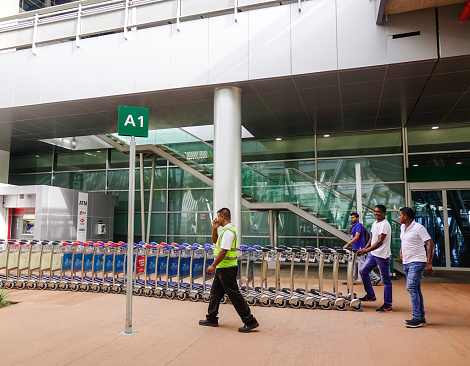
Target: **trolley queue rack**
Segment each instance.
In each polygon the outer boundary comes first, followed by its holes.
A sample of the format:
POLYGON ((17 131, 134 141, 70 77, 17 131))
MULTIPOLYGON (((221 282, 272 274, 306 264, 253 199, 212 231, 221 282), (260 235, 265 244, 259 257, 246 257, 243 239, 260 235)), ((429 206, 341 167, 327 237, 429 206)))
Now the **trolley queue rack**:
MULTIPOLYGON (((238 252, 239 268, 238 283, 242 294, 249 305, 259 303, 264 306, 269 306, 273 301, 279 308, 289 305, 295 308, 302 306, 313 308, 319 305, 325 310, 334 305, 338 310, 344 310, 348 304, 354 310, 360 310, 362 306, 353 291, 352 280, 352 271, 356 258, 355 251, 334 248, 292 247, 250 246, 241 245, 238 252), (341 294, 338 289, 338 268, 341 263, 347 263, 347 295, 341 294), (325 263, 333 263, 333 283, 331 292, 325 291, 323 271, 325 263), (295 288, 294 268, 298 263, 304 267, 305 283, 302 288, 295 288), (289 287, 281 287, 281 268, 284 264, 290 266, 289 287), (318 265, 318 288, 311 286, 309 277, 313 264, 318 265), (274 287, 269 287, 268 264, 271 261, 275 261, 274 287), (259 279, 254 277, 253 269, 259 266, 260 272, 259 279), (255 283, 261 285, 255 288, 255 283)), ((126 278, 127 244, 122 242, 88 242, 84 243, 67 241, 60 242, 15 240, 0 240, 0 284, 7 287, 51 289, 92 291, 97 292, 101 291, 118 293, 125 292, 126 278)), ((210 281, 213 276, 206 276, 206 270, 214 261, 214 248, 212 244, 199 245, 155 243, 147 243, 133 244, 133 257, 129 259, 134 261, 133 293, 136 295, 176 297, 183 300, 189 297, 193 302, 201 298, 208 303, 210 296, 210 281)))

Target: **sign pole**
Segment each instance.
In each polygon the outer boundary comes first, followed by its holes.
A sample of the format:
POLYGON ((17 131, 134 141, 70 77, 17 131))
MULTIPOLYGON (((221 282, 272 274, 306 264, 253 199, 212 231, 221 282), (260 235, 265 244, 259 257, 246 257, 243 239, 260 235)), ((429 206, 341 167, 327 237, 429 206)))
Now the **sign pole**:
POLYGON ((135 171, 136 145, 135 136, 144 137, 148 137, 149 115, 149 109, 136 107, 124 106, 119 106, 118 113, 118 135, 123 136, 131 136, 129 155, 129 181, 128 216, 127 260, 126 287, 126 323, 125 330, 118 333, 124 335, 132 335, 138 332, 132 330, 132 307, 133 285, 133 272, 134 258, 133 254, 134 244, 134 225, 135 203, 135 171))

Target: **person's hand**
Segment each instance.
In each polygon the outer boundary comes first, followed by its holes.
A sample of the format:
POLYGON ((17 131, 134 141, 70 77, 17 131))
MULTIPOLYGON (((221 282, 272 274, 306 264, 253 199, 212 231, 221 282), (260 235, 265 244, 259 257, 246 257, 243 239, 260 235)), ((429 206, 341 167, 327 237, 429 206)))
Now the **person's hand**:
POLYGON ((213 229, 217 229, 219 227, 219 223, 217 218, 215 218, 212 223, 213 227, 213 229))
POLYGON ((426 268, 427 272, 431 275, 434 275, 434 271, 432 267, 432 264, 426 264, 426 268))
POLYGON ((347 249, 348 248, 348 244, 345 244, 343 247, 343 249, 347 249))
POLYGON ((365 254, 365 253, 364 249, 361 249, 356 252, 356 256, 361 256, 365 254))
POLYGON ((208 276, 212 275, 215 270, 215 267, 212 265, 210 266, 206 269, 206 275, 208 276))

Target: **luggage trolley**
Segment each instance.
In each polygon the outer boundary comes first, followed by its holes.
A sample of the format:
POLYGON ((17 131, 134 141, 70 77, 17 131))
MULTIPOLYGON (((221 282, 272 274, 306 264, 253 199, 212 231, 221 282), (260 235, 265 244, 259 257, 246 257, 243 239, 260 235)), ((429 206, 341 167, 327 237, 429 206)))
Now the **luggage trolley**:
MULTIPOLYGON (((134 263, 133 270, 133 291, 134 295, 139 296, 141 295, 145 286, 147 276, 146 275, 146 257, 147 251, 145 243, 141 242, 138 244, 134 245, 133 252, 133 259, 134 263), (139 278, 143 275, 144 279, 139 278)), ((127 272, 127 266, 126 268, 126 274, 127 272)), ((127 282, 127 275, 126 280, 127 282)))
POLYGON ((41 290, 47 289, 52 281, 57 282, 57 287, 60 276, 53 274, 57 271, 61 270, 62 264, 61 262, 62 260, 61 256, 58 254, 62 252, 62 248, 60 245, 60 241, 52 241, 54 242, 43 241, 42 244, 43 245, 41 263, 40 275, 40 279, 37 287, 41 290), (49 272, 49 275, 44 274, 49 272))
MULTIPOLYGON (((214 275, 207 276, 206 270, 213 262, 215 257, 213 245, 206 243, 203 246, 205 254, 203 264, 203 273, 202 280, 203 278, 202 293, 202 297, 205 303, 211 302, 210 301, 211 286, 206 282, 211 279, 214 275)), ((222 301, 227 298, 223 297, 222 301)))
POLYGON ((0 288, 2 288, 3 287, 6 280, 6 276, 7 262, 9 246, 7 242, 4 241, 6 240, 1 239, 0 242, 0 288), (6 272, 1 272, 4 271, 6 272))
POLYGON ((4 287, 8 289, 12 289, 15 285, 17 280, 18 269, 20 261, 22 254, 22 248, 25 242, 26 241, 22 241, 10 240, 8 243, 8 248, 6 264, 6 273, 4 287), (13 270, 17 270, 15 274, 12 273, 13 270))
MULTIPOLYGON (((49 283, 49 287, 51 290, 55 290, 58 288, 63 291, 66 291, 70 286, 70 282, 72 281, 74 252, 74 248, 72 244, 68 242, 63 242, 54 248, 53 257, 57 255, 61 258, 62 265, 60 268, 60 274, 59 278, 52 278, 49 283), (65 275, 67 271, 70 271, 70 276, 65 275)), ((53 275, 51 271, 51 278, 53 275)))
POLYGON ((156 242, 152 242, 149 244, 145 244, 145 266, 144 279, 145 279, 144 283, 143 292, 145 296, 150 297, 154 294, 154 289, 156 284, 157 283, 151 280, 151 275, 156 273, 157 260, 159 247, 158 249, 156 242))
POLYGON ((110 243, 104 243, 100 241, 93 243, 92 270, 91 271, 91 280, 90 287, 93 293, 98 293, 102 288, 104 277, 103 273, 104 265, 104 261, 105 245, 110 245, 110 243), (103 277, 99 277, 99 273, 101 273, 103 277))
MULTIPOLYGON (((39 240, 31 240, 31 241, 23 243, 19 257, 17 269, 17 278, 16 287, 19 289, 23 289, 30 280, 32 275, 31 268, 37 269, 39 267, 39 263, 41 248, 38 244, 39 240), (22 270, 26 270, 27 274, 22 274, 22 270)), ((34 277, 38 277, 35 274, 34 277)))
POLYGON ((191 281, 190 275, 191 277, 192 256, 192 252, 191 248, 188 243, 184 243, 179 246, 178 268, 177 275, 177 288, 176 295, 178 299, 182 301, 186 299, 192 289, 189 283, 183 283, 183 279, 187 278, 191 281))
POLYGON ((125 273, 125 269, 127 245, 126 243, 116 243, 113 245, 114 249, 113 253, 112 274, 112 290, 115 294, 119 294, 123 290, 125 286, 125 279, 124 277, 125 273), (123 277, 118 277, 119 274, 122 274, 123 277))
POLYGON ((93 275, 94 261, 95 243, 91 241, 86 241, 88 242, 83 243, 82 248, 81 261, 77 261, 80 266, 81 264, 81 273, 79 287, 83 292, 89 291, 93 282, 93 275), (89 271, 91 275, 87 275, 89 271))
POLYGON ((158 250, 156 256, 155 286, 154 294, 157 298, 161 298, 165 294, 166 286, 166 281, 163 281, 162 277, 167 274, 167 267, 169 252, 172 246, 167 244, 163 242, 156 246, 158 250))
MULTIPOLYGON (((250 247, 244 246, 246 251, 244 255, 246 259, 245 282, 245 286, 241 286, 241 291, 245 296, 246 303, 250 306, 254 306, 259 298, 258 293, 255 289, 254 276, 254 265, 255 261, 261 258, 262 254, 254 247, 250 247)), ((242 276, 242 266, 239 267, 240 273, 240 281, 242 276)), ((242 246, 239 247, 243 250, 242 246)))
POLYGON ((178 282, 172 282, 172 279, 178 275, 178 264, 180 253, 180 248, 177 243, 173 243, 167 247, 169 248, 167 259, 166 271, 166 275, 165 294, 168 299, 172 299, 176 296, 176 292, 178 288, 178 282))
MULTIPOLYGON (((114 282, 113 275, 114 261, 114 256, 116 249, 119 245, 123 244, 123 242, 113 243, 115 242, 108 242, 103 245, 102 269, 101 286, 101 290, 105 293, 109 293, 113 286, 114 282), (110 275, 111 277, 107 276, 110 275)), ((98 290, 98 286, 92 284, 92 291, 98 290)))
POLYGON ((205 258, 205 252, 204 247, 197 243, 195 243, 190 247, 191 253, 190 279, 189 288, 189 298, 194 302, 198 301, 204 291, 202 284, 197 284, 193 281, 206 275, 204 266, 205 258))
POLYGON ((28 271, 28 277, 27 281, 26 286, 31 290, 35 289, 42 278, 42 260, 44 252, 45 244, 48 244, 48 241, 33 241, 36 242, 32 246, 29 260, 28 271), (37 270, 37 274, 33 272, 37 270))

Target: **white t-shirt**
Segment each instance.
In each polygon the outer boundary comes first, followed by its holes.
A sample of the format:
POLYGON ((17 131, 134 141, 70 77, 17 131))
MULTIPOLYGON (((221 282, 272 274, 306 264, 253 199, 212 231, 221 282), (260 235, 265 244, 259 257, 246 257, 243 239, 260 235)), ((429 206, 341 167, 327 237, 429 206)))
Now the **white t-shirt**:
POLYGON ((375 244, 378 240, 378 236, 381 234, 386 234, 385 240, 379 248, 369 252, 376 257, 386 259, 391 256, 391 227, 389 222, 385 219, 379 222, 375 221, 372 225, 371 232, 371 246, 375 244))
POLYGON ((404 265, 413 262, 427 262, 427 257, 424 242, 431 239, 431 238, 425 227, 414 220, 407 229, 403 223, 401 226, 401 233, 400 237, 401 241, 401 246, 403 261, 404 265))
MULTIPOLYGON (((226 230, 223 235, 222 237, 221 244, 221 249, 230 250, 231 250, 232 244, 235 238, 235 237, 234 233, 230 230, 226 230)), ((222 230, 228 227, 233 227, 235 226, 231 223, 228 223, 226 226, 222 227, 222 230)))

